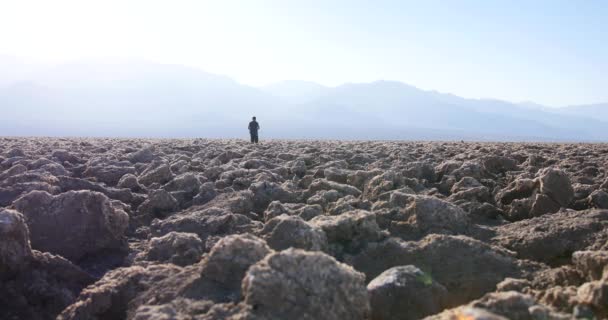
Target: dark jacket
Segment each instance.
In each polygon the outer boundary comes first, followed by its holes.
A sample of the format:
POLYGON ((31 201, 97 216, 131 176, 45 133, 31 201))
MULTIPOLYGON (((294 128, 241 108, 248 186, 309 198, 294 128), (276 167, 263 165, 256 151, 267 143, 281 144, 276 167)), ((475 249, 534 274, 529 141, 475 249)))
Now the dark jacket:
POLYGON ((260 127, 257 121, 254 120, 250 122, 248 128, 251 133, 257 133, 257 132, 260 128, 260 127))

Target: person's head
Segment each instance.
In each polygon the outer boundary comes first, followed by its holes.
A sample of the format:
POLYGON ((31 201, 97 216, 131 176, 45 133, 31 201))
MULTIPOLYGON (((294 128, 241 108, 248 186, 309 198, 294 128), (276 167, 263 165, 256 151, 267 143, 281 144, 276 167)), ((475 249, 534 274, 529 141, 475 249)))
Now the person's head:
POLYGON ((254 117, 253 115, 252 120, 254 120, 255 122, 256 118, 255 115, 254 117))

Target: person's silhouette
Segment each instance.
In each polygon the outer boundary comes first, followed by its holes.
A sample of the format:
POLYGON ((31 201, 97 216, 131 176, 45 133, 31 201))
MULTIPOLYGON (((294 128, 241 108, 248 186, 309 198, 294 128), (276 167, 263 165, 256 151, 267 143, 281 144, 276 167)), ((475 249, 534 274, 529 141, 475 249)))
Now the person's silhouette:
POLYGON ((251 143, 258 143, 258 130, 261 128, 256 120, 256 117, 254 116, 249 124, 248 128, 250 132, 251 139, 251 143))

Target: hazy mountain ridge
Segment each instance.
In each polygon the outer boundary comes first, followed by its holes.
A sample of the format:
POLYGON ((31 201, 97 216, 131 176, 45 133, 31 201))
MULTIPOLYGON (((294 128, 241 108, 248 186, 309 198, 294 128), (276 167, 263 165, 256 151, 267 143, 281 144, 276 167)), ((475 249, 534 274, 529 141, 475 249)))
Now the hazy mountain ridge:
POLYGON ((3 110, 1 135, 38 135, 71 136, 80 135, 95 136, 242 137, 247 135, 246 124, 252 115, 258 116, 262 126, 261 137, 349 139, 462 139, 498 140, 608 140, 608 104, 551 109, 537 105, 508 103, 504 101, 466 99, 454 95, 422 90, 399 82, 389 81, 341 85, 333 88, 306 81, 288 81, 257 88, 240 84, 229 77, 207 73, 193 68, 128 60, 79 62, 15 73, 29 75, 16 77, 14 82, 0 86, 0 106, 3 110))

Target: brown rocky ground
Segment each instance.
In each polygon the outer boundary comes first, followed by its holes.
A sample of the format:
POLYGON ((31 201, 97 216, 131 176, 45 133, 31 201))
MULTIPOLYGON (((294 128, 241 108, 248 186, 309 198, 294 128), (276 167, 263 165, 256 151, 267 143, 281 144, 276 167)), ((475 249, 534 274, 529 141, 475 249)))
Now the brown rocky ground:
POLYGON ((237 140, 202 140, 0 138, 0 319, 423 319, 607 319, 608 311, 608 144, 551 144, 423 142, 269 141, 256 146, 237 140))

